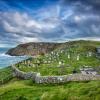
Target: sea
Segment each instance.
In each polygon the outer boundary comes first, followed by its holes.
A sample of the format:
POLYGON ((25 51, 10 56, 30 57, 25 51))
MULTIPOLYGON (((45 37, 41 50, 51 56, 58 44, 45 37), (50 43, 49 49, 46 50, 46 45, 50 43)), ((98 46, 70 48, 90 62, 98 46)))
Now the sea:
POLYGON ((7 67, 13 64, 17 63, 21 61, 29 58, 28 56, 11 56, 6 54, 6 52, 11 48, 7 47, 0 47, 0 69, 6 67, 7 67))

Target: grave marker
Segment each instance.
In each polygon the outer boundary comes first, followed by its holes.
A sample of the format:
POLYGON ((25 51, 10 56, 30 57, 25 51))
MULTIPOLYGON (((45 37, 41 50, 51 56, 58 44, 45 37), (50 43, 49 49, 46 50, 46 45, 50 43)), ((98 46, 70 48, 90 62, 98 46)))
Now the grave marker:
POLYGON ((80 57, 81 56, 77 55, 77 61, 79 61, 80 57))

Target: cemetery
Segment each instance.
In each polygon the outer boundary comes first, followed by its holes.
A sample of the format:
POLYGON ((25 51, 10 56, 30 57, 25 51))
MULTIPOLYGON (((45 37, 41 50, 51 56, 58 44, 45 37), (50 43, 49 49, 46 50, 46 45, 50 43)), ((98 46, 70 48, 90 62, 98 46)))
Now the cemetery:
MULTIPOLYGON (((66 83, 72 81, 86 81, 97 80, 95 81, 100 80, 100 75, 98 74, 91 73, 93 74, 89 73, 85 73, 85 75, 82 71, 82 73, 77 73, 65 75, 55 76, 56 75, 48 76, 40 76, 42 75, 38 72, 24 72, 19 70, 13 65, 12 64, 13 73, 13 77, 15 77, 20 78, 26 80, 30 79, 34 82, 40 84, 47 83, 45 84, 49 84, 52 83, 50 84, 57 83, 66 83)), ((89 69, 88 70, 89 72, 89 69)))
POLYGON ((77 53, 74 49, 72 52, 71 47, 69 51, 69 49, 57 50, 53 51, 50 53, 43 55, 41 55, 37 57, 32 57, 27 60, 24 61, 17 64, 16 65, 17 68, 22 71, 27 72, 37 72, 41 73, 41 75, 45 76, 45 75, 49 76, 56 75, 66 75, 76 73, 80 73, 83 71, 80 71, 81 66, 85 66, 83 65, 94 67, 98 67, 100 63, 98 57, 97 59, 96 54, 90 51, 89 52, 77 53))
POLYGON ((37 83, 65 83, 69 81, 78 81, 95 80, 100 80, 100 70, 97 71, 97 69, 100 64, 100 62, 98 58, 97 58, 95 53, 91 51, 83 52, 76 52, 78 51, 72 48, 63 48, 65 49, 61 49, 53 51, 44 55, 40 55, 35 57, 33 56, 28 59, 14 65, 12 65, 12 69, 13 69, 14 76, 24 79, 31 79, 37 83))

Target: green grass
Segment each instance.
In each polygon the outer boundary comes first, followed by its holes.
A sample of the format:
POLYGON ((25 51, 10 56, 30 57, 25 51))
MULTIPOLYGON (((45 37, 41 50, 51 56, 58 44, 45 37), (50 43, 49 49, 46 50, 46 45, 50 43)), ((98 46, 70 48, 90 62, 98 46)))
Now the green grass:
POLYGON ((33 84, 31 80, 23 80, 13 79, 13 80, 9 82, 9 83, 2 86, 0 86, 0 100, 100 100, 100 81, 81 82, 72 82, 61 85, 62 84, 58 85, 58 84, 53 85, 39 84, 41 85, 37 84, 33 84), (24 98, 22 99, 17 99, 19 98, 24 98))
POLYGON ((79 73, 79 69, 84 65, 89 66, 96 68, 99 66, 100 66, 100 59, 97 58, 94 52, 93 51, 93 55, 91 57, 87 57, 87 53, 90 51, 85 52, 77 53, 74 53, 70 51, 66 51, 65 49, 64 53, 59 53, 60 56, 56 59, 52 58, 52 62, 49 64, 44 64, 43 61, 47 61, 51 56, 49 53, 47 58, 46 55, 38 57, 37 60, 42 62, 40 64, 40 65, 35 64, 35 67, 32 67, 32 64, 36 63, 36 59, 33 58, 29 61, 31 62, 31 66, 27 66, 29 65, 27 63, 26 65, 21 63, 18 65, 20 66, 19 69, 26 72, 30 72, 31 71, 36 72, 40 72, 42 76, 43 75, 61 75, 70 74, 74 71, 72 70, 77 70, 79 73), (60 64, 59 66, 59 61, 63 61, 64 62, 63 69, 61 66, 59 69, 60 64), (79 62, 76 58, 76 55, 79 54, 80 56, 79 62), (68 60, 68 55, 66 53, 70 54, 71 56, 70 60, 69 58, 68 60))
MULTIPOLYGON (((31 81, 33 80, 22 80, 15 78, 13 78, 13 79, 4 84, 0 85, 0 100, 100 100, 100 81, 73 82, 69 82, 65 84, 36 84, 31 81)), ((22 64, 23 62, 19 64, 22 67, 18 67, 21 70, 26 72, 33 71, 37 71, 41 73, 43 75, 60 75, 72 73, 73 70, 75 69, 79 70, 80 67, 84 65, 86 65, 91 66, 95 68, 99 66, 100 66, 100 59, 96 58, 95 55, 94 55, 90 57, 86 57, 86 53, 89 51, 91 51, 95 53, 95 47, 96 47, 100 46, 100 42, 94 42, 86 41, 88 42, 83 41, 80 41, 76 42, 72 42, 67 45, 72 48, 68 49, 67 49, 66 45, 64 45, 61 47, 59 48, 62 49, 62 47, 65 51, 66 52, 61 54, 60 53, 60 57, 58 57, 58 60, 52 59, 52 63, 48 64, 41 64, 37 66, 38 68, 22 64), (60 61, 64 61, 64 68, 58 68, 58 62, 60 61), (75 55, 78 55, 76 54, 80 54, 80 60, 78 61, 76 60, 75 55), (68 59, 66 54, 64 54, 67 52, 71 54, 71 59, 68 59)), ((0 69, 0 80, 5 79, 10 75, 12 75, 12 71, 10 67, 2 69, 0 69)), ((38 57, 37 60, 41 61, 41 59, 44 60, 44 61, 49 59, 51 55, 49 53, 47 58, 46 55, 38 57)), ((36 61, 36 59, 32 59, 30 58, 31 63, 35 63, 36 61)), ((57 52, 58 52, 59 49, 58 49, 54 51, 57 52)), ((15 66, 18 66, 18 63, 17 65, 15 66)))
POLYGON ((12 76, 12 71, 11 67, 7 67, 7 68, 0 69, 0 80, 4 80, 2 79, 6 80, 4 79, 9 78, 9 76, 12 76))

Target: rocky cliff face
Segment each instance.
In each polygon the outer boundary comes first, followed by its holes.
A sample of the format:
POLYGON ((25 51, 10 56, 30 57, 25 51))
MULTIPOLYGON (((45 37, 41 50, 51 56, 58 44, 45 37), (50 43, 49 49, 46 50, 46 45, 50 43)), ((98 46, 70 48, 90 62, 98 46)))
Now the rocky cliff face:
POLYGON ((8 50, 7 54, 11 55, 12 56, 17 56, 30 55, 34 56, 35 55, 39 55, 51 52, 52 51, 58 47, 61 46, 61 43, 45 43, 42 42, 38 43, 31 43, 21 44, 16 47, 9 50, 8 50))
POLYGON ((90 51, 95 53, 96 52, 96 48, 99 47, 100 47, 100 42, 94 41, 85 41, 82 40, 78 41, 73 41, 62 43, 50 43, 40 42, 36 43, 32 42, 31 43, 21 44, 16 47, 9 50, 8 50, 7 54, 14 56, 18 56, 29 55, 35 56, 36 55, 43 55, 50 52, 54 50, 65 49, 63 50, 67 49, 72 51, 83 52, 90 52, 90 51))

